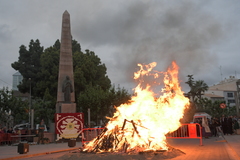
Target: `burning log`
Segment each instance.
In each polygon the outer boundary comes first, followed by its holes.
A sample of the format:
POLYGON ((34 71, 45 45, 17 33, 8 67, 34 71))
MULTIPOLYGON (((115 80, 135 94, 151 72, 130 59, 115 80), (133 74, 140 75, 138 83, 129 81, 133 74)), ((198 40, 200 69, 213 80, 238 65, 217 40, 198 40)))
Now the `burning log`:
POLYGON ((124 124, 123 122, 122 131, 124 128, 127 120, 125 118, 124 120, 124 124))

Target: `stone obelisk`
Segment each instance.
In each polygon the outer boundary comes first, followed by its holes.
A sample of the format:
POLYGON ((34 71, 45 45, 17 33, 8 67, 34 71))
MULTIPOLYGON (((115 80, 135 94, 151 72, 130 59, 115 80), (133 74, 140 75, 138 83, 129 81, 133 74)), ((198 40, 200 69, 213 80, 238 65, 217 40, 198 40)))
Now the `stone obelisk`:
POLYGON ((58 83, 57 98, 56 109, 56 113, 76 113, 76 105, 75 101, 74 84, 73 69, 72 48, 72 39, 70 23, 70 15, 66 10, 63 14, 62 19, 62 23, 61 42, 60 55, 59 66, 58 83))

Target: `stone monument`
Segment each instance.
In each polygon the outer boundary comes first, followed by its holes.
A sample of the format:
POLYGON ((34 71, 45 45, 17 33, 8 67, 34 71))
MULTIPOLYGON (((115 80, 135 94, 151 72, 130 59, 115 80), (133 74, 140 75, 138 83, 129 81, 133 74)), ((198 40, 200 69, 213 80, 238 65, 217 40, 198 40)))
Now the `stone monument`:
POLYGON ((74 84, 73 69, 72 48, 72 40, 70 22, 70 15, 66 10, 63 14, 62 19, 62 23, 61 42, 60 55, 59 66, 58 83, 57 98, 56 109, 56 113, 76 113, 76 105, 75 101, 74 84))

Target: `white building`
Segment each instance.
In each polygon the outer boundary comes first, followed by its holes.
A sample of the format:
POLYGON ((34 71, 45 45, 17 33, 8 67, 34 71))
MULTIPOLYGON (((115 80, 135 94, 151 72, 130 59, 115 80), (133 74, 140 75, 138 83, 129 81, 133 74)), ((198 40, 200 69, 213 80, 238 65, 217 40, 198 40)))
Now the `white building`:
POLYGON ((224 80, 219 83, 220 84, 214 85, 209 87, 208 91, 206 91, 203 97, 205 97, 211 99, 212 101, 221 100, 219 101, 224 101, 225 99, 226 104, 232 106, 238 106, 238 94, 237 81, 240 79, 236 79, 235 76, 231 76, 227 79, 225 78, 224 80))
POLYGON ((21 81, 22 83, 23 77, 20 73, 21 72, 15 72, 17 73, 13 74, 12 90, 17 91, 18 91, 18 87, 17 87, 20 83, 21 81))
POLYGON ((29 98, 29 93, 23 93, 19 92, 19 90, 17 86, 20 84, 21 81, 22 83, 23 77, 20 72, 15 72, 17 73, 13 74, 13 78, 12 85, 13 95, 16 97, 18 97, 22 99, 23 100, 28 100, 29 98))

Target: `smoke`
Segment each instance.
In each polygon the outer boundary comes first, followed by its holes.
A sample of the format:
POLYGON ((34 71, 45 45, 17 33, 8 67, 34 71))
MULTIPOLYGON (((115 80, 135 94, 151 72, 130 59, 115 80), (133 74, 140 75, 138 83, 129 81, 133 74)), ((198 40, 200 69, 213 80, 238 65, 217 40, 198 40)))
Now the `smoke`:
MULTIPOLYGON (((204 5, 193 1, 163 2, 152 1, 148 2, 135 1, 125 6, 120 6, 121 10, 116 8, 115 12, 106 12, 110 9, 107 5, 93 13, 99 15, 93 18, 89 17, 83 20, 84 25, 79 25, 78 27, 85 31, 78 34, 81 39, 90 40, 93 47, 110 46, 116 47, 114 51, 110 53, 106 50, 104 54, 114 57, 112 62, 108 62, 107 66, 111 66, 108 70, 116 75, 111 77, 115 80, 120 74, 125 81, 131 82, 133 77, 133 72, 138 70, 137 64, 140 63, 148 64, 154 61, 158 63, 157 69, 161 71, 166 71, 167 67, 170 66, 172 61, 176 61, 180 68, 180 79, 186 79, 187 75, 192 74, 202 74, 217 64, 217 59, 214 53, 211 53, 210 48, 218 42, 223 36, 222 26, 216 19, 207 12, 204 11, 204 5), (101 12, 103 8, 105 12, 101 12)), ((124 5, 123 2, 117 5, 124 5)))

